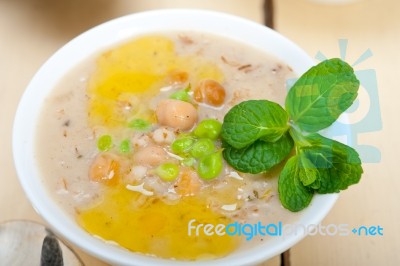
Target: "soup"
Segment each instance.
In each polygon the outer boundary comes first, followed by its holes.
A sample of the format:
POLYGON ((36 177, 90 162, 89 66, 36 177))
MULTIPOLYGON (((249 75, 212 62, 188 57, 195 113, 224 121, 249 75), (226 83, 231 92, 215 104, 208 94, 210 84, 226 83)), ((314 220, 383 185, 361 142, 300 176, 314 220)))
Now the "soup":
POLYGON ((43 180, 52 196, 66 212, 70 214, 88 233, 133 252, 170 259, 187 260, 211 259, 226 256, 239 248, 244 249, 268 240, 270 236, 229 234, 228 225, 288 222, 295 221, 299 213, 292 213, 282 208, 277 195, 277 178, 280 166, 267 173, 254 175, 241 173, 230 167, 222 158, 222 145, 218 134, 224 116, 230 108, 242 101, 250 99, 267 99, 283 104, 286 94, 286 80, 294 77, 291 68, 273 57, 238 42, 209 34, 192 32, 165 32, 134 38, 91 57, 66 75, 44 104, 38 129, 36 155, 44 176, 43 180))

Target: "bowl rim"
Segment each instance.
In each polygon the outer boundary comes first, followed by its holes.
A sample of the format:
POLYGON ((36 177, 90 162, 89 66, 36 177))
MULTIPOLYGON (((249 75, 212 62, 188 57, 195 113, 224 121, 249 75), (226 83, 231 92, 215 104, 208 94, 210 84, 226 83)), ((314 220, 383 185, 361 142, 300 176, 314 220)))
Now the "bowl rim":
MULTIPOLYGON (((24 191, 34 208, 50 226, 54 230, 65 239, 99 259, 118 265, 170 265, 209 265, 210 261, 197 261, 193 262, 169 260, 151 257, 128 251, 109 244, 88 234, 61 210, 56 202, 47 201, 52 198, 46 190, 40 177, 39 167, 35 163, 35 123, 39 116, 41 103, 60 78, 80 60, 129 38, 152 32, 160 32, 164 30, 188 30, 195 29, 202 32, 208 32, 230 38, 268 52, 262 45, 267 45, 269 50, 282 51, 278 54, 269 52, 274 56, 286 63, 295 62, 290 65, 298 76, 314 64, 313 60, 300 48, 290 40, 275 31, 255 22, 237 16, 215 11, 196 9, 161 9, 135 13, 111 20, 95 27, 83 33, 70 41, 53 54, 40 68, 34 76, 22 96, 18 106, 14 120, 12 145, 14 161, 19 181, 24 191), (256 33, 269 40, 256 39, 256 33), (188 23, 178 25, 183 20, 188 23), (296 55, 296 60, 288 58, 296 55), (101 38, 101 44, 96 43, 101 38), (111 34, 112 38, 106 39, 111 34)), ((261 248, 269 241, 248 250, 241 256, 233 254, 212 261, 213 265, 252 265, 264 261, 285 251, 304 238, 305 234, 298 234, 276 242, 272 249, 265 250, 261 248)), ((298 222, 306 224, 319 224, 331 209, 338 198, 338 194, 315 195, 310 206, 306 209, 298 222)))

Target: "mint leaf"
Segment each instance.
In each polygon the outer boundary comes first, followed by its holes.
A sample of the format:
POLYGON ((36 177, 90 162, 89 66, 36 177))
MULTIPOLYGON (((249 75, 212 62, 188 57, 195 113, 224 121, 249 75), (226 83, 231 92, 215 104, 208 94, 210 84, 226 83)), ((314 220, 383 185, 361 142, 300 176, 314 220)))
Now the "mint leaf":
POLYGON ((237 170, 243 172, 255 174, 267 171, 285 159, 291 151, 293 147, 293 141, 288 133, 287 133, 275 142, 266 142, 262 140, 257 140, 249 146, 241 149, 236 149, 225 142, 223 144, 223 156, 227 163, 237 170))
POLYGON ((352 67, 345 62, 339 59, 329 59, 315 66, 310 69, 300 77, 290 90, 286 98, 286 109, 292 121, 301 129, 308 132, 316 132, 329 126, 347 109, 348 109, 356 98, 358 89, 360 84, 354 73, 352 67))
POLYGON ((303 185, 300 179, 299 155, 296 155, 288 160, 281 173, 279 177, 278 184, 279 199, 284 207, 289 210, 295 212, 299 211, 303 209, 309 205, 314 194, 313 190, 303 185))
POLYGON ((318 190, 320 187, 321 185, 320 174, 318 171, 318 175, 316 180, 311 184, 306 187, 308 187, 315 190, 318 190))
POLYGON ((338 192, 345 189, 349 186, 358 183, 363 172, 361 161, 357 152, 352 148, 339 142, 324 137, 316 133, 305 136, 310 145, 299 148, 301 155, 306 157, 315 167, 319 173, 319 186, 316 191, 316 192, 324 194, 338 192))
POLYGON ((251 144, 261 137, 266 140, 273 142, 279 139, 288 129, 288 116, 284 109, 279 104, 266 100, 250 100, 241 103, 235 106, 225 115, 222 127, 221 134, 223 140, 236 149, 241 149, 251 144))
POLYGON ((314 184, 313 188, 315 188, 317 185, 319 189, 320 183, 320 175, 318 170, 315 166, 307 157, 302 154, 300 154, 299 159, 299 165, 300 169, 299 170, 299 177, 301 181, 304 186, 309 186, 313 184, 314 184))

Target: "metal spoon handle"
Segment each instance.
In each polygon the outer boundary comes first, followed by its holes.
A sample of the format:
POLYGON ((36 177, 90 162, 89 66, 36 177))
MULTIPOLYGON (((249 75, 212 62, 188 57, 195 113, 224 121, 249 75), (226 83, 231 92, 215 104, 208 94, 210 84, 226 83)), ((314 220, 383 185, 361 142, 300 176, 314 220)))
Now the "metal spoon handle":
POLYGON ((45 237, 43 241, 41 253, 41 260, 40 265, 43 266, 63 266, 64 264, 63 259, 62 250, 57 239, 55 238, 53 234, 50 233, 50 234, 45 237))

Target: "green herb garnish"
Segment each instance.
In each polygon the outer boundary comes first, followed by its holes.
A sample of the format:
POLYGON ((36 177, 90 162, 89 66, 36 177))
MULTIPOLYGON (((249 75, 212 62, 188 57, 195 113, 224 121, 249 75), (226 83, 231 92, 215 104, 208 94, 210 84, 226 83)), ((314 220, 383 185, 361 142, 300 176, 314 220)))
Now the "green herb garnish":
POLYGON ((333 140, 321 136, 317 132, 331 125, 356 99, 359 83, 351 66, 339 59, 329 59, 313 67, 300 77, 290 90, 286 98, 285 110, 276 103, 265 100, 252 100, 243 102, 233 107, 225 116, 221 132, 224 150, 223 155, 226 161, 234 168, 240 171, 254 174, 268 171, 273 167, 288 158, 294 146, 295 150, 295 155, 287 161, 279 177, 278 185, 279 197, 283 206, 292 211, 300 211, 309 205, 314 193, 332 193, 337 192, 359 182, 362 172, 361 161, 358 154, 353 148, 333 140))
POLYGON ((293 148, 293 141, 287 132, 285 135, 275 142, 267 142, 259 139, 247 147, 240 149, 236 149, 225 142, 223 142, 223 146, 224 150, 223 154, 226 161, 237 170, 244 172, 255 174, 269 170, 287 157, 293 148))
POLYGON ((224 118, 221 134, 223 139, 233 147, 239 149, 246 147, 261 138, 273 142, 279 139, 288 129, 288 115, 285 111, 279 104, 265 100, 250 100, 241 103, 235 106, 228 112, 224 118))
POLYGON ((316 132, 329 126, 338 118, 340 114, 350 107, 357 96, 357 92, 359 87, 359 83, 351 66, 339 59, 331 59, 323 62, 307 71, 294 85, 287 94, 285 106, 288 113, 292 121, 302 130, 309 132, 316 132))
POLYGON ((294 212, 299 211, 309 205, 314 194, 313 190, 305 186, 301 183, 300 176, 300 172, 302 168, 299 167, 299 161, 298 154, 288 160, 279 177, 278 183, 279 197, 281 202, 284 207, 294 212))
POLYGON ((138 131, 147 131, 151 128, 151 124, 150 122, 143 119, 134 119, 128 123, 128 127, 134 129, 138 131))
POLYGON ((179 90, 171 94, 169 98, 171 99, 182 100, 180 101, 191 102, 192 100, 190 94, 189 94, 191 86, 190 87, 190 83, 185 89, 179 90))

